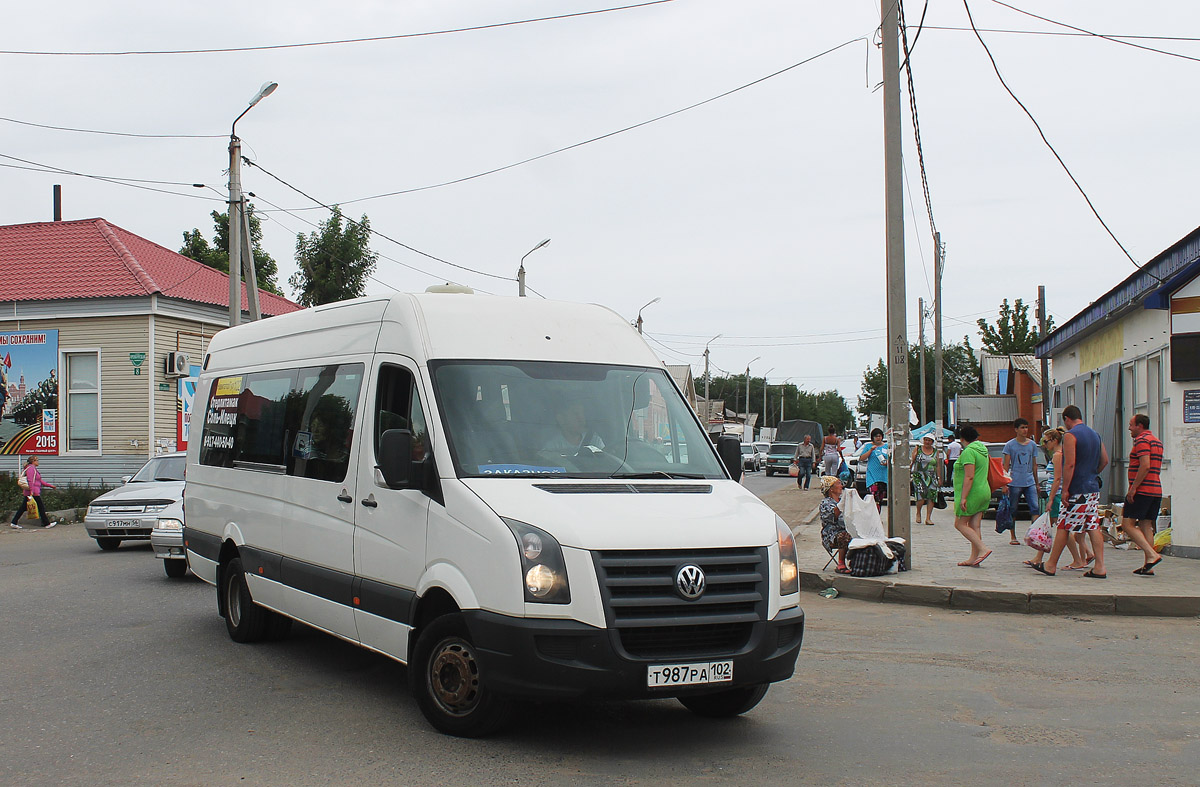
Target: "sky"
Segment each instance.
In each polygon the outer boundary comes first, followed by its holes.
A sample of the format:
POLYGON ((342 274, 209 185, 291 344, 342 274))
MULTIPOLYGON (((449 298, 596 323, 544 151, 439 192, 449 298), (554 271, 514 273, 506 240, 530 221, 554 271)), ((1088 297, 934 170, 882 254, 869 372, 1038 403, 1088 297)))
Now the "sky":
MULTIPOLYGON (((279 283, 290 297, 296 235, 329 215, 308 196, 370 220, 380 261, 366 294, 414 291, 451 280, 494 295, 515 296, 520 258, 546 237, 552 242, 525 258, 528 287, 547 298, 604 304, 632 321, 642 312, 645 336, 662 359, 701 371, 707 342, 714 374, 745 372, 816 391, 836 389, 854 406, 864 370, 884 355, 886 314, 882 79, 878 5, 872 0, 674 0, 634 8, 468 31, 358 43, 217 53, 98 56, 0 53, 0 224, 51 220, 53 183, 63 184, 64 219, 98 217, 175 250, 192 227, 213 235, 209 211, 225 208, 230 125, 265 81, 280 85, 237 123, 246 159, 242 183, 265 218, 263 247, 280 263, 279 283), (436 188, 421 188, 483 173, 594 139, 582 145, 492 174, 436 188), (181 184, 119 183, 13 166, 181 184), (26 123, 129 134, 198 136, 158 138, 52 130, 26 123), (363 197, 411 189, 409 193, 357 202, 363 197)), ((1133 263, 1101 226, 1030 120, 1000 84, 959 0, 931 0, 911 58, 922 146, 934 217, 947 249, 943 286, 944 337, 979 344, 975 319, 995 317, 1001 299, 1032 301, 1045 284, 1049 311, 1061 324, 1134 271, 1133 263)), ((1124 39, 1186 56, 1159 54, 1101 38, 996 31, 1069 31, 988 0, 969 0, 970 11, 1001 72, 1133 260, 1143 264, 1200 224, 1196 195, 1200 5, 1160 0, 1139 3, 1012 0, 1015 7, 1105 35, 1189 37, 1194 40, 1124 39)), ((181 3, 62 0, 53 4, 21 3, 7 9, 0 45, 7 52, 96 52, 237 48, 445 31, 614 8, 646 0, 455 0, 181 3)), ((918 298, 932 302, 933 245, 905 91, 906 289, 910 341, 917 340, 918 298)), ((910 0, 904 7, 911 43, 926 5, 910 0)))

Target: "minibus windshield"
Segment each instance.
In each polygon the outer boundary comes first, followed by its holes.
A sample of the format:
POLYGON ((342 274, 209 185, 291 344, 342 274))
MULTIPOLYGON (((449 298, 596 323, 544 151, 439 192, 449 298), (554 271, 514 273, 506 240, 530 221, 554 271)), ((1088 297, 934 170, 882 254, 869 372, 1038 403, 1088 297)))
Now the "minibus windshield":
POLYGON ((717 479, 726 477, 707 437, 663 369, 556 362, 486 361, 434 361, 430 365, 435 392, 457 474, 466 477, 677 478, 717 479))

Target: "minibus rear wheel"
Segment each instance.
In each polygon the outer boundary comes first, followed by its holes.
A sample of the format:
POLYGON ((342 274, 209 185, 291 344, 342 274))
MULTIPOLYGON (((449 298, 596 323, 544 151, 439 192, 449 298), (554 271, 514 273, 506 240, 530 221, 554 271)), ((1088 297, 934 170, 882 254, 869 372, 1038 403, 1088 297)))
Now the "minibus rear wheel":
POLYGON ((227 629, 231 638, 236 642, 247 643, 263 639, 266 633, 268 611, 253 602, 247 586, 240 558, 234 558, 225 567, 221 576, 221 591, 227 629))
POLYGON ((682 696, 677 699, 690 711, 701 716, 716 718, 736 716, 749 711, 761 701, 767 692, 768 684, 759 684, 712 693, 682 696))
POLYGON ((459 612, 440 616, 427 624, 418 638, 409 667, 410 685, 419 708, 430 723, 441 732, 461 737, 479 737, 494 731, 506 720, 511 708, 510 701, 493 693, 486 684, 463 615, 459 612))

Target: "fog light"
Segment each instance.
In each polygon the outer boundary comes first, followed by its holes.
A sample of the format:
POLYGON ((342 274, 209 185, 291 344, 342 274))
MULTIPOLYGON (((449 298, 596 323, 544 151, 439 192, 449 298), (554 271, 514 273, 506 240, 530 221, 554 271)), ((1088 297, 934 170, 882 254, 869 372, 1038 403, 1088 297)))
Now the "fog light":
POLYGON ((538 564, 529 569, 525 576, 526 587, 534 597, 541 598, 551 594, 557 582, 557 574, 544 564, 538 564))

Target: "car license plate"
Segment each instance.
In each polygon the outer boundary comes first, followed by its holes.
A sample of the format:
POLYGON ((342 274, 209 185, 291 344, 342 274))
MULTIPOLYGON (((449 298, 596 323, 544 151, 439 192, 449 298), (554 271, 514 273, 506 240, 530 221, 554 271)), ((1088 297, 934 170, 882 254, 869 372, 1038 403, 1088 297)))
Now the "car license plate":
POLYGON ((142 525, 141 521, 136 519, 132 520, 110 520, 107 524, 107 528, 111 529, 140 528, 142 525))
POLYGON ((653 665, 647 668, 647 686, 652 688, 730 682, 733 678, 733 661, 728 660, 715 662, 663 665, 653 665))

